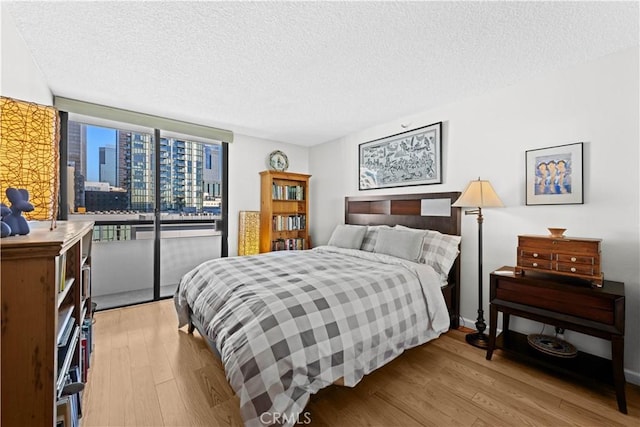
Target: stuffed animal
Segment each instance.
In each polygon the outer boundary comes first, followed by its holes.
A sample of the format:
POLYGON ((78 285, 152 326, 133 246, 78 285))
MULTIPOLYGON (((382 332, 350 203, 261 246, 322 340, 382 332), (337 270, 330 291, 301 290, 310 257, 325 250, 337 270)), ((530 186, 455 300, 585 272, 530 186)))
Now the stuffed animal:
POLYGON ((12 211, 4 204, 0 203, 0 212, 2 220, 2 222, 0 222, 1 230, 0 237, 6 237, 10 235, 11 235, 11 230, 10 226, 6 223, 4 221, 5 216, 9 215, 12 211))
POLYGON ((28 202, 29 198, 29 192, 25 189, 7 188, 6 193, 7 197, 11 203, 10 209, 11 213, 3 217, 3 222, 9 226, 11 231, 10 235, 24 235, 29 234, 30 230, 26 219, 21 216, 22 212, 30 212, 34 210, 34 208, 32 204, 28 202))

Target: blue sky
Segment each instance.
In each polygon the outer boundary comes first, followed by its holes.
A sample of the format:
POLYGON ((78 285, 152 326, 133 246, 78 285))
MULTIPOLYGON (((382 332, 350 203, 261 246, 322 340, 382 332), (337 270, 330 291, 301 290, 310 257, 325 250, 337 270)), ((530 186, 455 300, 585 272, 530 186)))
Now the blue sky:
POLYGON ((99 147, 103 147, 109 145, 116 146, 116 130, 112 129, 87 125, 87 174, 86 181, 99 181, 99 147))

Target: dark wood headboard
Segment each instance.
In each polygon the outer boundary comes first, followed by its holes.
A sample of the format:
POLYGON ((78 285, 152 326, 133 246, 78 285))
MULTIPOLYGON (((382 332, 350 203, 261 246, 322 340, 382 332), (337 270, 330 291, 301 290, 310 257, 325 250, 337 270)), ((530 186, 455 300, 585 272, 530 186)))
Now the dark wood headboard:
MULTIPOLYGON (((402 225, 413 228, 435 230, 446 234, 461 235, 461 209, 450 206, 460 196, 461 192, 442 192, 438 193, 428 193, 345 197, 345 223, 360 225, 402 225), (446 200, 449 200, 449 208, 444 213, 440 212, 436 215, 422 215, 423 204, 433 204, 446 205, 446 200), (421 202, 428 199, 428 202, 421 202)), ((460 256, 458 256, 450 272, 447 286, 442 289, 449 311, 452 329, 457 328, 459 324, 460 296, 460 256)))

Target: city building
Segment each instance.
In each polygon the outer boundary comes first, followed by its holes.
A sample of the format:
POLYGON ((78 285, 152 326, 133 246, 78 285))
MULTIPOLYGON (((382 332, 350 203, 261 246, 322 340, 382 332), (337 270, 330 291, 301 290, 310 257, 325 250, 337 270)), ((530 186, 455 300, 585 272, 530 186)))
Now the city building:
POLYGON ((203 189, 205 200, 221 197, 221 154, 219 145, 205 145, 203 150, 204 154, 203 180, 203 189))
MULTIPOLYGON (((76 122, 70 122, 70 128, 74 130, 68 134, 70 150, 69 165, 74 167, 74 212, 79 207, 86 207, 86 211, 99 210, 131 210, 141 212, 153 212, 155 191, 154 187, 155 159, 153 138, 152 134, 116 129, 115 145, 108 144, 98 147, 98 159, 96 165, 87 165, 87 146, 86 129, 88 125, 76 122), (86 182, 86 170, 97 168, 99 182, 107 186, 122 188, 124 195, 120 192, 107 201, 105 194, 92 194, 89 201, 87 191, 109 191, 95 187, 94 183, 86 182), (118 207, 105 208, 110 203, 115 203, 118 207), (101 209, 95 208, 99 198, 101 209)), ((210 144, 173 138, 161 138, 159 145, 160 153, 160 203, 162 212, 211 213, 219 213, 221 194, 221 145, 210 144)))
POLYGON ((87 174, 86 165, 87 141, 87 125, 79 122, 69 121, 67 131, 68 139, 70 143, 68 147, 68 161, 69 163, 73 162, 76 172, 86 178, 87 174))
POLYGON ((116 156, 116 150, 115 145, 108 145, 103 147, 99 147, 99 180, 102 182, 108 182, 112 186, 117 186, 116 177, 117 173, 116 156))
POLYGON ((67 129, 68 141, 68 165, 73 167, 73 198, 72 211, 76 212, 78 207, 84 207, 85 203, 84 194, 84 182, 86 178, 86 159, 87 141, 86 124, 78 122, 69 121, 67 129))
POLYGON ((97 189, 101 186, 93 186, 85 188, 85 199, 87 212, 121 212, 127 210, 127 203, 128 203, 125 190, 114 187, 109 187, 107 184, 107 190, 97 189))
POLYGON ((131 132, 121 130, 117 130, 116 142, 117 160, 117 186, 126 190, 127 205, 130 209, 131 205, 131 132))
POLYGON ((152 135, 130 132, 130 147, 129 145, 131 163, 131 167, 129 171, 129 187, 124 187, 129 191, 130 199, 130 209, 141 212, 152 212, 154 205, 153 199, 154 193, 154 175, 153 140, 152 135))

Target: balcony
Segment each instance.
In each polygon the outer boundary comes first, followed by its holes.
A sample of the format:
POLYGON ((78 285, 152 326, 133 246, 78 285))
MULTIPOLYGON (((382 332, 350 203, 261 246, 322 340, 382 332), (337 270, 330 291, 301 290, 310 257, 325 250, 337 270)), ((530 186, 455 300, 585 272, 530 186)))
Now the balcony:
MULTIPOLYGON (((94 215, 70 215, 70 220, 95 220, 92 254, 92 300, 97 303, 98 310, 153 300, 154 240, 153 214, 130 214, 94 215)), ((167 297, 173 294, 182 276, 201 262, 221 256, 221 233, 215 230, 216 217, 209 215, 196 215, 188 217, 177 214, 164 214, 161 227, 160 254, 160 297, 167 297)))

